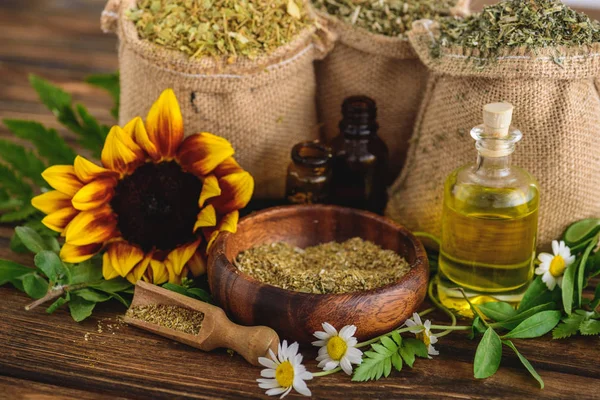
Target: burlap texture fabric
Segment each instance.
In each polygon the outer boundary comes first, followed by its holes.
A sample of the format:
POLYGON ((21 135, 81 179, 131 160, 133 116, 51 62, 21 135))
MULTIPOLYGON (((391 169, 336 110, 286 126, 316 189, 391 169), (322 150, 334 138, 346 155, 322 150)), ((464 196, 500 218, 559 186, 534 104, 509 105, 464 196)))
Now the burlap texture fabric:
POLYGON ((152 104, 164 89, 172 88, 177 95, 183 116, 185 135, 206 131, 227 138, 236 150, 236 160, 255 177, 255 198, 280 198, 284 197, 286 172, 292 146, 301 141, 317 139, 319 134, 316 106, 316 80, 313 61, 324 56, 328 49, 326 36, 314 26, 309 27, 292 42, 268 55, 251 60, 241 58, 232 64, 220 59, 209 58, 191 59, 184 54, 139 39, 135 25, 124 16, 125 11, 135 6, 135 0, 110 0, 102 17, 103 30, 115 30, 119 38, 119 61, 121 86, 120 123, 124 124, 136 116, 145 117, 152 104))
MULTIPOLYGON (((338 125, 342 117, 341 106, 344 99, 354 95, 365 95, 375 100, 378 107, 379 134, 388 147, 390 156, 390 173, 393 178, 397 177, 405 161, 408 148, 419 106, 422 100, 426 85, 428 72, 413 50, 407 39, 386 36, 372 33, 362 28, 355 27, 323 12, 315 11, 323 25, 338 38, 334 48, 325 59, 316 63, 318 90, 317 104, 323 133, 326 140, 330 140, 339 134, 338 125)), ((467 15, 471 0, 460 0, 452 11, 453 15, 467 15)))
POLYGON ((588 47, 543 49, 535 52, 523 48, 508 50, 482 68, 476 51, 460 48, 444 48, 441 58, 431 58, 431 46, 436 36, 437 25, 430 21, 419 21, 408 36, 423 63, 430 69, 431 74, 415 127, 414 135, 404 171, 390 190, 390 200, 386 213, 392 218, 413 230, 425 231, 440 236, 444 181, 449 173, 458 167, 475 160, 477 153, 469 133, 471 128, 482 123, 482 108, 485 104, 505 100, 515 105, 514 124, 523 131, 524 136, 513 156, 513 163, 527 170, 537 178, 541 191, 539 245, 546 246, 551 240, 559 238, 567 226, 575 220, 600 216, 600 150, 600 97, 595 77, 600 76, 600 44, 588 47))

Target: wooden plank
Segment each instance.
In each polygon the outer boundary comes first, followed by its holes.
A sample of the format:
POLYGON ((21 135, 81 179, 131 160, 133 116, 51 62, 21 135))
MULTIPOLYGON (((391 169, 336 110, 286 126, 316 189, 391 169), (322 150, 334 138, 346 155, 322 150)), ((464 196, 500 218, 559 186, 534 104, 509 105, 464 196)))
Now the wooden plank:
MULTIPOLYGON (((99 393, 65 388, 60 386, 44 384, 27 380, 23 380, 4 376, 0 376, 0 392, 2 398, 16 400, 97 400, 106 399, 107 396, 99 393)), ((113 400, 125 399, 125 397, 117 397, 111 396, 113 400)))

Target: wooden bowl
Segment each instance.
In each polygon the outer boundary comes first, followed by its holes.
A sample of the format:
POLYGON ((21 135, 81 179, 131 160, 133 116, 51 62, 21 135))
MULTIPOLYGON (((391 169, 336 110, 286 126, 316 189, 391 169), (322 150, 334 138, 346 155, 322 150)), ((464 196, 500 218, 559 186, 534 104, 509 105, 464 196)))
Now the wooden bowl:
POLYGON ((357 336, 359 340, 366 340, 390 331, 400 325, 416 311, 426 295, 429 273, 429 266, 425 250, 420 242, 406 229, 390 220, 368 212, 335 206, 311 205, 277 207, 252 214, 241 220, 236 234, 226 233, 220 234, 210 252, 208 266, 208 279, 213 296, 223 309, 238 322, 244 325, 266 325, 277 331, 281 338, 306 343, 315 340, 312 333, 322 329, 321 323, 328 322, 338 329, 351 324, 357 325, 357 336), (354 237, 360 237, 397 252, 407 260, 412 268, 400 281, 373 290, 343 294, 309 294, 287 290, 263 283, 239 271, 232 263, 238 253, 257 245, 284 241, 301 248, 331 241, 341 242, 354 237))

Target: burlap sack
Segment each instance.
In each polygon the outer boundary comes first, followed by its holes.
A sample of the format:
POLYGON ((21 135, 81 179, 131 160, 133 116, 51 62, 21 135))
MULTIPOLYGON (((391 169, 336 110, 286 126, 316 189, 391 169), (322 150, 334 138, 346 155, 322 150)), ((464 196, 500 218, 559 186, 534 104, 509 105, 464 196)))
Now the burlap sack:
MULTIPOLYGON (((374 99, 378 107, 379 134, 388 147, 390 156, 390 176, 396 178, 405 162, 409 142, 420 103, 426 86, 427 70, 418 58, 407 39, 375 34, 347 23, 320 11, 315 11, 323 25, 338 38, 334 48, 324 60, 316 63, 318 90, 317 104, 323 133, 326 139, 330 140, 339 134, 339 123, 341 119, 341 104, 346 97, 357 95, 365 95, 374 99)), ((459 0, 452 11, 453 15, 468 15, 470 0, 459 0)))
POLYGON ((414 230, 425 231, 439 236, 443 197, 443 185, 448 174, 457 167, 476 160, 475 144, 469 134, 471 128, 482 123, 482 108, 485 104, 505 100, 515 105, 514 124, 521 129, 524 135, 513 156, 513 163, 527 170, 537 178, 541 191, 539 245, 547 245, 551 240, 559 238, 565 228, 573 221, 600 215, 600 96, 594 78, 600 76, 600 44, 589 47, 544 49, 535 52, 522 48, 507 51, 483 68, 479 67, 478 52, 462 48, 444 48, 442 58, 432 59, 430 48, 436 35, 437 25, 430 21, 419 21, 410 35, 410 40, 423 63, 430 69, 431 75, 417 121, 406 167, 391 189, 387 215, 414 230))
POLYGON ((240 59, 232 64, 212 58, 190 59, 185 55, 139 39, 134 24, 125 17, 125 11, 135 6, 135 0, 110 0, 103 13, 102 24, 104 30, 116 32, 119 38, 119 61, 121 88, 120 123, 124 123, 137 116, 145 117, 152 104, 164 89, 173 88, 178 98, 183 116, 186 136, 204 130, 226 138, 231 141, 236 151, 236 158, 255 178, 255 198, 283 198, 285 189, 285 176, 292 146, 301 141, 318 139, 318 123, 315 103, 316 83, 313 61, 324 56, 327 50, 326 41, 321 40, 315 27, 308 28, 291 43, 267 56, 254 60, 240 59))

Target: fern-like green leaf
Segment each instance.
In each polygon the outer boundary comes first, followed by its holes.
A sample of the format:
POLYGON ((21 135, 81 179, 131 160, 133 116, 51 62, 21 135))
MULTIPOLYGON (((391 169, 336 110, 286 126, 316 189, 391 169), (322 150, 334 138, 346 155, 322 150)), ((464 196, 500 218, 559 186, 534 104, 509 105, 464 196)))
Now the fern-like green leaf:
POLYGON ((38 212, 30 203, 17 210, 7 213, 0 216, 0 223, 12 223, 21 221, 25 220, 29 218, 38 212))
POLYGON ((41 176, 41 173, 45 170, 46 166, 34 153, 15 143, 0 139, 0 158, 21 174, 23 176, 32 180, 32 182, 41 187, 47 187, 47 185, 41 176))
POLYGON ((553 339, 562 339, 567 338, 577 333, 581 324, 584 320, 586 316, 576 313, 572 313, 553 329, 552 332, 553 339))
POLYGON ((111 74, 98 74, 89 76, 86 78, 86 82, 94 86, 98 87, 107 91, 112 97, 115 103, 114 107, 111 109, 111 113, 115 119, 118 119, 118 115, 120 102, 120 89, 119 72, 111 74))
POLYGON ((600 320, 590 319, 591 320, 583 321, 580 326, 579 329, 582 335, 599 335, 600 333, 600 320))
POLYGON ((10 131, 18 137, 26 140, 34 144, 39 155, 48 161, 49 165, 65 165, 72 164, 77 154, 73 150, 58 134, 55 129, 47 129, 41 124, 33 121, 13 120, 7 119, 3 121, 10 131))
POLYGON ((32 195, 32 190, 30 186, 23 181, 22 177, 18 176, 13 170, 4 165, 0 164, 0 183, 5 190, 12 195, 19 198, 29 199, 32 195))
POLYGON ((360 381, 377 380, 384 376, 388 377, 391 372, 392 366, 399 370, 402 368, 401 363, 393 356, 398 354, 399 348, 395 341, 387 337, 383 337, 379 343, 372 344, 371 347, 376 351, 366 351, 363 355, 363 361, 355 370, 352 380, 355 381, 360 381))

